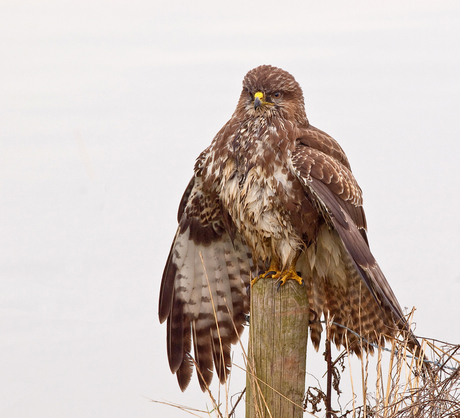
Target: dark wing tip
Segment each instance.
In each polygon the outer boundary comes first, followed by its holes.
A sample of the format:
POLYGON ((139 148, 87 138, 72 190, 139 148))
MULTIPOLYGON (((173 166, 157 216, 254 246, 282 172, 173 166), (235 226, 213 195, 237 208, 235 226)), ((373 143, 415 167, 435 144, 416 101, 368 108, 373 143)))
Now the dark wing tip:
POLYGON ((174 284, 175 278, 177 271, 177 265, 172 262, 172 249, 168 258, 162 278, 160 289, 160 294, 159 301, 158 312, 160 323, 163 323, 170 315, 173 301, 174 293, 174 284))
POLYGON ((176 373, 177 380, 180 388, 182 392, 184 392, 190 383, 193 369, 193 364, 192 359, 191 359, 189 354, 187 354, 183 360, 183 361, 176 373))

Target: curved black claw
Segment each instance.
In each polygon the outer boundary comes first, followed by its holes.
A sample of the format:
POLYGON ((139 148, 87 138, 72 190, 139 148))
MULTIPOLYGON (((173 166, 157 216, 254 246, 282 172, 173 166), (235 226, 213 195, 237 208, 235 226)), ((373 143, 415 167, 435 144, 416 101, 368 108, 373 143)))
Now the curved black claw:
POLYGON ((299 271, 296 272, 299 277, 301 277, 302 280, 302 286, 305 286, 305 281, 301 276, 301 272, 299 271))
POLYGON ((272 276, 278 273, 275 271, 269 271, 262 277, 264 278, 268 278, 266 277, 272 276))
POLYGON ((314 315, 314 316, 313 320, 308 321, 311 322, 309 323, 316 322, 318 319, 318 315, 316 311, 310 308, 309 311, 310 309, 310 313, 314 315))

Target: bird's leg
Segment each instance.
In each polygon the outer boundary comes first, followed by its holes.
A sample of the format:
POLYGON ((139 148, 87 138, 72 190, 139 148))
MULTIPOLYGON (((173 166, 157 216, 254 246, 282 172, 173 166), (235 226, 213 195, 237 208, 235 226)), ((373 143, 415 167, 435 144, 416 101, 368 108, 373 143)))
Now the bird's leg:
POLYGON ((297 260, 300 255, 300 252, 290 264, 289 268, 286 270, 280 270, 279 265, 279 260, 275 257, 272 258, 269 269, 255 278, 251 282, 251 286, 255 284, 259 279, 269 278, 278 279, 279 281, 278 287, 279 287, 285 284, 287 280, 296 280, 299 284, 304 285, 304 281, 297 273, 295 269, 296 264, 297 260))
POLYGON ((264 277, 262 278, 265 278, 279 274, 280 274, 279 265, 279 264, 278 260, 274 257, 273 257, 270 263, 268 270, 264 273, 260 275, 264 277))
POLYGON ((297 273, 295 269, 295 263, 289 267, 289 269, 282 272, 280 274, 278 277, 274 276, 272 277, 280 280, 279 281, 278 287, 279 287, 285 284, 287 280, 294 280, 301 285, 305 284, 303 279, 297 273))
POLYGON ((289 268, 273 276, 273 278, 278 279, 279 279, 278 288, 286 283, 287 280, 294 280, 301 285, 305 285, 304 281, 297 273, 295 268, 296 264, 297 261, 300 255, 300 252, 293 260, 290 264, 289 268))
POLYGON ((251 281, 251 286, 253 286, 259 279, 263 279, 267 278, 280 274, 278 263, 275 258, 273 258, 270 263, 270 265, 267 271, 260 274, 251 281))
POLYGON ((277 257, 273 256, 271 260, 270 265, 267 271, 260 274, 251 281, 251 286, 253 286, 259 279, 263 279, 275 276, 281 273, 279 269, 279 263, 277 257))

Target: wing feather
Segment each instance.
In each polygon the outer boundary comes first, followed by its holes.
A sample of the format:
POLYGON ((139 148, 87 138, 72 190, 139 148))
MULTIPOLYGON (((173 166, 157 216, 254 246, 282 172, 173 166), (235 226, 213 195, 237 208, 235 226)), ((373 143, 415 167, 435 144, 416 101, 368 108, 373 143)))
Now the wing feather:
POLYGON ((204 191, 200 177, 194 177, 185 191, 179 210, 180 222, 164 271, 160 290, 159 315, 161 323, 167 319, 167 337, 168 357, 171 371, 176 374, 181 389, 185 390, 191 378, 193 367, 191 352, 193 346, 195 362, 199 370, 198 379, 203 391, 210 383, 215 369, 220 381, 224 382, 230 372, 231 360, 231 343, 236 343, 243 329, 245 315, 249 313, 249 304, 246 289, 250 282, 252 261, 250 253, 238 234, 231 230, 232 238, 223 225, 228 219, 223 220, 219 205, 204 191))
MULTIPOLYGON (((401 308, 393 292, 370 250, 365 232, 366 224, 364 212, 362 208, 362 193, 348 165, 341 160, 307 145, 307 141, 299 141, 292 158, 294 169, 307 194, 326 222, 319 233, 315 246, 308 249, 305 255, 300 258, 298 263, 299 269, 312 277, 312 282, 309 290, 310 302, 318 315, 328 311, 337 322, 367 336, 369 340, 379 342, 381 337, 375 334, 391 336, 395 334, 397 327, 391 326, 397 324, 400 329, 409 330, 401 308), (359 320, 360 329, 356 329, 359 320), (353 321, 346 320, 353 317, 353 321)), ((333 332, 335 342, 339 345, 344 343, 345 330, 334 327, 333 332)), ((314 324, 311 333, 314 344, 318 346, 322 327, 314 324)), ((352 335, 348 334, 349 342, 357 339, 352 335)), ((354 349, 359 355, 360 349, 356 344, 354 349)))

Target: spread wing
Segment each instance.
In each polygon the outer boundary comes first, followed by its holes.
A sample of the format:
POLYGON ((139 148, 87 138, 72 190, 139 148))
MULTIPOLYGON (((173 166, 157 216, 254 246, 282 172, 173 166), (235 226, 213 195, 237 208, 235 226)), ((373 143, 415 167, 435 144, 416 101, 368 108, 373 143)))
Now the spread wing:
POLYGON ((245 315, 249 313, 249 304, 246 289, 249 285, 252 261, 247 249, 236 232, 230 235, 225 226, 225 217, 217 200, 204 191, 200 176, 198 172, 188 185, 181 202, 178 215, 179 225, 163 274, 160 292, 159 315, 161 323, 167 320, 167 351, 171 372, 176 373, 180 388, 184 391, 191 378, 194 361, 197 366, 200 385, 203 390, 210 384, 213 374, 213 362, 220 381, 225 382, 230 370, 231 361, 230 354, 231 343, 236 343, 243 329, 245 315), (191 355, 192 345, 194 350, 194 360, 191 355))
MULTIPOLYGON (((408 329, 400 305, 372 254, 367 241, 365 216, 362 206, 362 193, 351 171, 345 155, 338 144, 332 138, 315 128, 311 128, 298 140, 292 159, 296 175, 303 185, 309 199, 321 214, 325 222, 320 228, 317 239, 299 259, 297 266, 307 283, 311 307, 319 317, 327 311, 336 323, 349 328, 374 343, 381 343, 383 336, 392 336, 400 329, 408 329)), ((359 354, 361 350, 354 334, 339 326, 334 325, 332 329, 333 339, 337 345, 345 345, 345 334, 350 344, 354 342, 352 349, 359 354)), ((320 322, 313 322, 311 326, 311 339, 318 348, 322 328, 320 322)))

